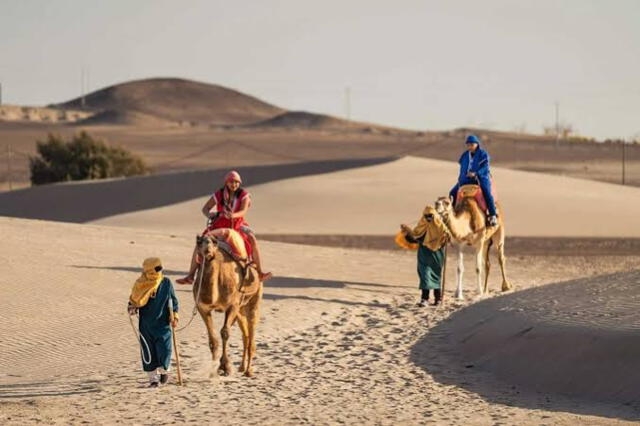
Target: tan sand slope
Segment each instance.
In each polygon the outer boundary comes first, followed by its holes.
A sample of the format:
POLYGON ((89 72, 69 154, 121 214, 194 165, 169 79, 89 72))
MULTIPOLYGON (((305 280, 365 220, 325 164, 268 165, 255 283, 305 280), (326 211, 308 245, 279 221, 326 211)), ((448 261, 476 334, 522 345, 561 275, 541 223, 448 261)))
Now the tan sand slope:
MULTIPOLYGON (((426 203, 432 203, 438 196, 446 195, 456 179, 458 168, 457 163, 411 157, 407 157, 393 162, 326 174, 295 178, 254 186, 247 180, 253 199, 253 207, 247 218, 257 233, 274 234, 321 234, 390 235, 395 233, 400 223, 415 221, 426 203)), ((637 226, 640 215, 640 189, 578 179, 497 168, 493 169, 499 199, 505 210, 507 231, 509 236, 598 237, 640 237, 640 226, 637 226)), ((199 212, 207 197, 161 208, 105 218, 96 222, 101 224, 170 231, 183 234, 199 231, 204 226, 204 216, 199 212)))
MULTIPOLYGON (((5 216, 72 222, 84 222, 118 214, 163 206, 171 205, 203 196, 210 193, 212 186, 217 186, 229 169, 209 169, 182 172, 157 174, 123 179, 110 179, 91 181, 78 181, 59 184, 45 185, 8 192, 0 193, 0 215, 5 216)), ((348 160, 302 162, 291 164, 262 165, 240 168, 245 178, 254 183, 263 183, 298 176, 327 173, 333 171, 392 161, 394 158, 364 158, 348 160)))
MULTIPOLYGON (((593 401, 615 401, 625 403, 636 403, 640 398, 640 371, 637 366, 640 355, 640 343, 637 338, 640 327, 640 313, 637 308, 640 297, 640 270, 631 272, 603 275, 528 290, 478 303, 456 313, 433 330, 434 334, 443 333, 452 336, 449 353, 471 368, 490 372, 507 383, 544 394, 565 394, 593 401)), ((417 346, 429 347, 434 338, 428 334, 417 346)))
MULTIPOLYGON (((525 395, 481 372, 450 362, 446 357, 451 336, 438 330, 427 348, 418 341, 461 305, 451 304, 441 310, 415 308, 415 254, 382 253, 264 243, 264 257, 277 276, 267 284, 258 335, 258 352, 255 365, 256 378, 249 380, 235 375, 228 378, 208 378, 212 367, 202 323, 198 318, 179 335, 186 386, 181 388, 172 384, 152 393, 144 388, 145 376, 141 373, 137 348, 124 309, 130 285, 137 276, 141 259, 152 254, 162 256, 170 277, 176 276, 188 259, 191 240, 148 231, 0 218, 2 267, 0 293, 4 306, 0 313, 0 424, 21 425, 42 422, 49 424, 109 424, 117 421, 139 424, 182 422, 208 423, 315 424, 421 424, 428 420, 449 424, 619 424, 638 417, 638 407, 612 403, 586 404, 554 395, 552 400, 525 395), (485 390, 479 395, 465 389, 464 381, 485 390), (462 384, 453 387, 446 380, 462 384)), ((562 259, 538 257, 511 261, 512 278, 524 288, 556 282, 562 279, 630 270, 638 258, 562 259), (531 263, 540 269, 531 275, 531 263)), ((177 288, 184 326, 189 318, 192 305, 190 289, 177 288)), ((239 363, 238 330, 232 329, 232 361, 239 363)), ((490 284, 495 289, 497 277, 490 284)))

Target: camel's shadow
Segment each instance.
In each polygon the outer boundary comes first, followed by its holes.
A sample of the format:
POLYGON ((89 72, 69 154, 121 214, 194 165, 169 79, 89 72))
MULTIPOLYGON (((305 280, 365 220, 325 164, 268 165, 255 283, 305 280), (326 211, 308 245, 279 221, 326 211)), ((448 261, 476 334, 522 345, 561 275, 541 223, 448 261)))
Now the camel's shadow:
MULTIPOLYGON (((269 300, 300 300, 324 302, 337 303, 352 306, 388 307, 387 304, 372 302, 364 302, 344 300, 333 297, 329 298, 315 297, 304 295, 291 295, 273 294, 268 292, 269 288, 278 289, 296 289, 315 288, 338 289, 356 288, 360 291, 365 292, 378 292, 386 294, 385 288, 401 286, 373 283, 331 280, 291 277, 276 276, 264 283, 265 291, 262 299, 269 300)), ((140 273, 140 267, 114 266, 69 265, 74 268, 111 270, 140 273)), ((187 271, 177 270, 165 269, 165 273, 170 276, 183 276, 187 274, 187 271)), ((175 286, 176 292, 181 292, 192 293, 192 286, 175 286)))

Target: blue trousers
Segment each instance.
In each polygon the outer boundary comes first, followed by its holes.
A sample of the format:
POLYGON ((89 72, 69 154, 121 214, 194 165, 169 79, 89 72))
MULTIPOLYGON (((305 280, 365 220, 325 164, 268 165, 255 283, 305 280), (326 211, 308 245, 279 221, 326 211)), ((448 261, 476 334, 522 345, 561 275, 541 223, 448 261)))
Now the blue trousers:
MULTIPOLYGON (((462 185, 469 184, 479 184, 483 192, 484 197, 489 211, 489 215, 497 215, 496 207, 492 192, 491 181, 489 177, 478 177, 477 181, 473 180, 466 181, 462 183, 462 185)), ((460 185, 458 182, 451 190, 449 194, 451 198, 455 201, 460 185)))

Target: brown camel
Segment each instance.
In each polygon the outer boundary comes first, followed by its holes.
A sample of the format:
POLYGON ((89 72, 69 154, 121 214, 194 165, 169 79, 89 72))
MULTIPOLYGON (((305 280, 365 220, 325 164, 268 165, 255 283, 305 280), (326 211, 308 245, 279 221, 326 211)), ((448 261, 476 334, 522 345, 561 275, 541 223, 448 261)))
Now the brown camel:
POLYGON ((256 328, 259 318, 259 305, 262 298, 263 286, 259 279, 257 270, 252 266, 245 268, 219 247, 216 239, 208 236, 203 237, 197 236, 197 248, 203 261, 197 275, 193 290, 197 308, 206 325, 212 357, 214 363, 220 342, 214 333, 212 310, 225 313, 224 323, 220 333, 222 340, 222 353, 219 366, 218 373, 225 375, 231 374, 231 363, 228 356, 228 343, 231 328, 236 320, 242 332, 244 353, 239 371, 248 377, 252 377, 252 361, 256 351, 255 336, 256 328))
POLYGON ((488 279, 490 268, 489 250, 494 243, 497 249, 502 275, 502 291, 507 291, 513 288, 512 284, 508 281, 506 274, 504 247, 505 236, 504 217, 500 204, 496 202, 498 214, 498 226, 489 227, 486 223, 486 217, 478 205, 477 201, 471 196, 465 196, 454 208, 449 197, 439 197, 435 204, 436 211, 440 214, 444 222, 448 227, 454 240, 452 244, 457 246, 458 252, 457 283, 456 295, 458 299, 463 299, 462 277, 464 272, 462 247, 466 245, 473 246, 476 252, 476 270, 479 296, 488 292, 488 279))

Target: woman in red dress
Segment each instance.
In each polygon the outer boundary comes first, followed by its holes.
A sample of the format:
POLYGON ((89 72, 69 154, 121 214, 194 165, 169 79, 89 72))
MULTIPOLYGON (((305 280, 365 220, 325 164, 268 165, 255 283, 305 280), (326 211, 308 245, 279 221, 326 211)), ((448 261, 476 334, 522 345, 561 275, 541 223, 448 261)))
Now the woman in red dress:
MULTIPOLYGON (((242 180, 238 172, 232 171, 225 176, 224 186, 214 193, 202 208, 202 212, 209 220, 207 228, 203 231, 203 235, 213 236, 223 238, 227 237, 230 229, 237 231, 244 239, 247 253, 256 264, 261 281, 271 278, 272 274, 268 272, 263 272, 257 241, 253 232, 244 218, 251 205, 250 193, 241 187, 242 180)), ((194 251, 188 276, 175 281, 179 284, 192 284, 198 267, 197 256, 197 250, 194 251)))

